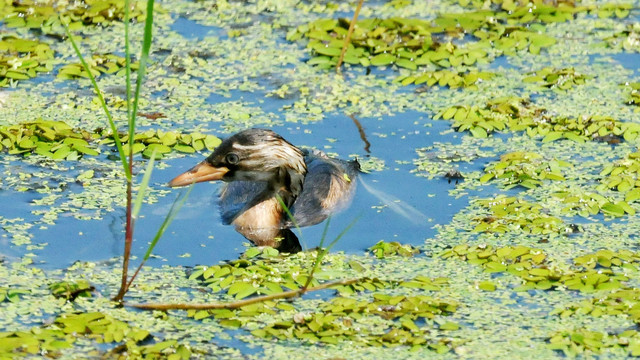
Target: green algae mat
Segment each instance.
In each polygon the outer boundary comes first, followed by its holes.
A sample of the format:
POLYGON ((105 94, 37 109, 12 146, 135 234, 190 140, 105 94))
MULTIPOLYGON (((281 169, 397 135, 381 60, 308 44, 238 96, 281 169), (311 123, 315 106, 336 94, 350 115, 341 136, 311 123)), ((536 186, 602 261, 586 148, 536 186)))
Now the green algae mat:
MULTIPOLYGON (((120 307, 109 300, 117 292, 121 259, 94 249, 119 248, 125 219, 114 215, 124 211, 125 185, 113 139, 87 76, 65 35, 59 15, 66 19, 121 130, 125 133, 126 103, 124 79, 123 0, 41 1, 1 1, 0 7, 0 296, 0 358, 230 358, 316 359, 425 358, 620 358, 640 356, 640 169, 640 3, 636 1, 550 1, 398 0, 365 2, 346 48, 341 75, 335 71, 357 2, 277 0, 168 0, 155 3, 153 41, 138 114, 140 127, 130 143, 137 155, 133 171, 140 177, 154 152, 159 170, 196 163, 220 143, 220 138, 245 127, 272 127, 287 137, 288 128, 312 134, 339 115, 346 121, 337 131, 354 131, 353 141, 361 142, 348 116, 359 119, 366 137, 397 139, 394 146, 338 156, 358 158, 373 178, 393 180, 405 168, 424 185, 409 190, 426 214, 407 215, 430 231, 429 235, 398 229, 394 239, 364 238, 353 230, 340 239, 367 245, 328 253, 310 281, 309 273, 319 252, 313 249, 290 255, 268 248, 244 247, 239 255, 208 263, 188 263, 189 255, 212 239, 192 239, 181 244, 181 266, 168 261, 144 267, 120 307), (261 295, 271 295, 337 280, 350 280, 288 300, 270 300, 237 308, 142 311, 129 306, 142 303, 228 303, 261 295), (434 225, 431 220, 448 202, 434 199, 430 184, 447 183, 447 198, 460 205, 446 222, 434 225), (78 261, 59 264, 51 248, 70 236, 81 239, 88 250, 68 249, 78 261), (406 124, 438 133, 437 141, 396 136, 406 124), (82 235, 88 224, 112 222, 116 238, 82 235), (398 159, 392 155, 401 147, 410 147, 410 157, 398 159), (390 132, 373 131, 382 122, 390 132)), ((132 52, 139 53, 146 10, 141 1, 131 7, 132 52)), ((148 210, 170 204, 171 191, 154 178, 144 203, 148 210)), ((315 142, 333 155, 333 137, 315 142)), ((379 203, 366 211, 385 212, 392 204, 379 203)), ((136 243, 146 243, 149 234, 137 234, 136 243)), ((364 213, 360 222, 380 221, 364 213)), ((162 216, 150 210, 143 220, 162 216)))

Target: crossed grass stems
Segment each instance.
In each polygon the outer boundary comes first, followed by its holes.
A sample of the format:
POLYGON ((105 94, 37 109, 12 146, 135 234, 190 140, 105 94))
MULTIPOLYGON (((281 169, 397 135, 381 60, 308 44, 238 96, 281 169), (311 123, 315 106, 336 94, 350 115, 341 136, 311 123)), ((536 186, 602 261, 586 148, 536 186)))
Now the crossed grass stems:
MULTIPOLYGON (((61 23, 92 85, 105 114, 115 142, 126 180, 126 220, 121 282, 119 290, 112 300, 122 304, 126 294, 142 267, 146 262, 160 239, 190 194, 193 184, 185 191, 179 194, 149 245, 141 262, 131 277, 128 276, 131 249, 134 235, 134 228, 150 179, 156 156, 155 150, 148 163, 134 201, 133 192, 134 183, 133 174, 133 146, 123 146, 117 127, 100 89, 69 28, 69 19, 60 15, 61 23)), ((260 296, 228 303, 188 304, 125 304, 135 308, 151 310, 188 309, 233 309, 252 304, 271 300, 297 297, 309 292, 342 285, 348 285, 358 282, 358 278, 328 282, 315 286, 309 287, 324 257, 343 235, 347 233, 360 217, 356 217, 333 241, 323 248, 330 221, 328 217, 323 231, 316 258, 310 269, 306 284, 298 289, 264 296, 260 296)), ((126 98, 129 142, 134 139, 140 92, 146 70, 152 39, 154 0, 147 0, 143 41, 133 97, 131 85, 131 54, 129 37, 130 31, 130 0, 124 0, 124 22, 126 98)), ((348 37, 347 35, 336 71, 340 74, 340 66, 363 1, 360 0, 355 11, 348 37)), ((302 237, 302 233, 293 216, 279 196, 278 200, 302 237)))

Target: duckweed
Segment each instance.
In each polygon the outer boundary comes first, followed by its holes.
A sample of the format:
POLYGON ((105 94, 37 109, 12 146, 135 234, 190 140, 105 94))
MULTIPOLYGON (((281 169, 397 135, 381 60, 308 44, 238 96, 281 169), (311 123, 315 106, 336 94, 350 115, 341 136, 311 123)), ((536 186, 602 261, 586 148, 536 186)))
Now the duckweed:
POLYGON ((468 131, 475 137, 483 138, 495 131, 511 130, 515 132, 524 131, 531 137, 542 137, 542 143, 565 139, 580 142, 591 140, 599 140, 607 136, 620 136, 629 141, 636 139, 640 130, 640 124, 635 123, 621 122, 608 116, 596 115, 581 115, 577 117, 553 116, 546 113, 545 109, 533 107, 531 103, 524 99, 510 97, 492 100, 483 107, 464 105, 455 105, 440 111, 434 118, 438 119, 453 120, 453 127, 458 131, 468 131))
POLYGON ((20 81, 36 77, 40 73, 45 73, 53 70, 53 64, 54 52, 48 44, 34 40, 25 39, 9 35, 0 37, 0 87, 4 87, 12 85, 20 81))
MULTIPOLYGON (((458 258, 474 265, 481 265, 486 272, 493 273, 501 273, 505 272, 520 277, 524 283, 514 289, 515 291, 540 290, 546 290, 554 288, 562 288, 587 293, 598 291, 620 289, 623 282, 629 281, 629 277, 614 270, 622 268, 626 270, 630 269, 637 270, 636 263, 640 262, 640 256, 629 251, 622 251, 618 253, 607 250, 603 250, 574 259, 574 267, 570 269, 564 269, 551 263, 547 256, 542 250, 523 246, 509 246, 497 248, 490 245, 484 245, 470 246, 465 244, 456 246, 439 254, 444 258, 458 258), (594 268, 599 264, 599 270, 594 268)), ((495 287, 485 284, 484 290, 494 291, 495 287)))
MULTIPOLYGON (((55 160, 76 160, 84 155, 100 155, 100 144, 115 146, 113 138, 109 133, 103 130, 88 131, 80 129, 75 129, 63 122, 38 119, 32 122, 6 126, 0 126, 0 150, 6 149, 10 155, 22 154, 26 155, 37 154, 55 160)), ((173 151, 184 153, 193 153, 197 151, 207 150, 211 151, 220 144, 221 140, 213 135, 207 135, 197 132, 189 134, 183 134, 175 131, 150 130, 135 135, 133 149, 134 154, 142 152, 143 156, 150 157, 154 150, 158 157, 173 151)), ((121 139, 128 150, 128 135, 121 135, 121 139)))
MULTIPOLYGON (((68 4, 49 3, 45 4, 32 0, 10 3, 4 3, 0 8, 0 13, 6 26, 13 28, 23 27, 37 29, 49 30, 53 27, 60 26, 59 16, 63 16, 69 19, 73 27, 79 27, 83 25, 109 24, 114 21, 118 21, 124 19, 124 0, 84 0, 68 4)), ((131 19, 144 22, 145 16, 144 3, 134 1, 130 14, 131 19)))
POLYGON ((486 216, 480 217, 474 219, 475 227, 473 231, 477 232, 502 233, 514 231, 535 234, 561 233, 565 231, 565 227, 563 221, 556 217, 545 214, 541 205, 512 197, 508 197, 501 195, 493 199, 479 199, 474 202, 486 212, 486 216))
MULTIPOLYGON (((472 66, 477 64, 488 63, 493 56, 489 53, 497 50, 499 54, 515 55, 519 51, 528 51, 537 55, 542 49, 556 44, 555 38, 522 26, 505 25, 510 21, 504 14, 487 11, 468 13, 443 14, 432 22, 420 19, 403 18, 379 19, 359 19, 351 38, 344 57, 344 63, 366 66, 382 66, 393 65, 415 71, 419 66, 430 65, 445 67, 472 66), (434 40, 433 34, 454 32, 469 32, 479 41, 459 46, 450 41, 442 42, 434 40)), ((315 56, 308 63, 325 68, 335 65, 340 54, 349 26, 349 21, 345 19, 319 19, 291 30, 287 34, 287 40, 296 41, 305 38, 309 40, 307 47, 315 56)), ((523 16, 531 13, 532 8, 524 6, 513 16, 522 16, 519 22, 524 24, 534 20, 523 16)), ((474 75, 467 78, 470 83, 474 75)))
POLYGON ((429 87, 436 86, 445 87, 447 86, 452 89, 455 89, 460 87, 470 89, 477 89, 476 83, 490 79, 496 74, 488 72, 479 72, 475 71, 467 72, 455 72, 447 70, 438 70, 436 71, 426 71, 398 77, 394 81, 398 82, 403 85, 408 85, 412 84, 417 85, 423 85, 429 87))
POLYGON ((549 161, 545 161, 542 155, 531 152, 512 152, 501 156, 500 161, 489 165, 484 169, 485 173, 480 179, 480 182, 487 182, 493 179, 500 180, 503 185, 508 189, 519 185, 529 189, 541 185, 543 180, 566 180, 562 173, 562 169, 572 165, 564 161, 553 160, 549 161))
POLYGON ((373 253, 377 258, 381 259, 390 256, 399 255, 397 256, 411 257, 419 253, 420 251, 414 247, 408 244, 401 244, 397 242, 388 242, 380 241, 373 246, 369 248, 369 251, 373 253))
MULTIPOLYGON (((103 74, 108 74, 117 73, 117 75, 124 75, 125 58, 114 54, 94 54, 91 58, 86 59, 92 74, 96 78, 103 74)), ((59 71, 57 77, 63 79, 89 78, 82 64, 78 63, 74 64, 68 64, 62 67, 59 71)), ((138 62, 133 62, 131 65, 132 72, 138 69, 138 62)))
POLYGON ((530 73, 530 76, 524 78, 523 82, 535 83, 545 88, 564 90, 568 90, 576 86, 585 84, 586 80, 592 79, 594 77, 579 73, 573 68, 555 69, 551 67, 547 67, 540 70, 530 73))

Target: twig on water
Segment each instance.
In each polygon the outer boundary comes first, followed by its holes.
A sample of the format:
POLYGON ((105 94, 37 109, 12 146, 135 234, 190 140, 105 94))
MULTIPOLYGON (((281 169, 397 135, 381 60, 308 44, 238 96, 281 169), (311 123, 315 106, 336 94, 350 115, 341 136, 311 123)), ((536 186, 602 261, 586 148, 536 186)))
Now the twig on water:
POLYGON ((350 44, 351 37, 355 27, 359 13, 363 4, 364 0, 359 0, 358 4, 355 10, 354 15, 350 23, 347 35, 346 35, 338 62, 336 66, 336 71, 339 75, 341 72, 341 67, 349 42, 350 44))
POLYGON ((127 304, 126 306, 147 310, 158 310, 162 311, 171 310, 204 310, 227 309, 236 309, 245 306, 266 301, 281 299, 294 298, 302 295, 308 292, 316 291, 326 289, 335 286, 344 286, 354 284, 362 279, 356 278, 354 279, 341 280, 325 283, 311 287, 304 287, 297 289, 275 294, 256 297, 229 303, 196 304, 178 303, 174 304, 168 303, 127 304))

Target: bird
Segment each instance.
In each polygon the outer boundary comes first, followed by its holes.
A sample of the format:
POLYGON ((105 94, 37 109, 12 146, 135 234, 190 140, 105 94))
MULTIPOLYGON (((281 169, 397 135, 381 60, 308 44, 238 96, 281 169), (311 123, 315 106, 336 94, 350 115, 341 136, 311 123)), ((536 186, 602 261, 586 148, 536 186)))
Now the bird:
POLYGON ((220 180, 226 183, 219 194, 219 205, 223 225, 234 225, 237 231, 257 246, 271 246, 283 252, 293 253, 302 250, 299 241, 291 229, 318 224, 334 213, 344 209, 349 205, 355 193, 357 176, 361 172, 358 160, 347 161, 329 157, 322 151, 297 148, 272 130, 253 128, 241 131, 227 138, 205 159, 189 170, 177 176, 167 184, 171 187, 187 186, 195 183, 220 180))

